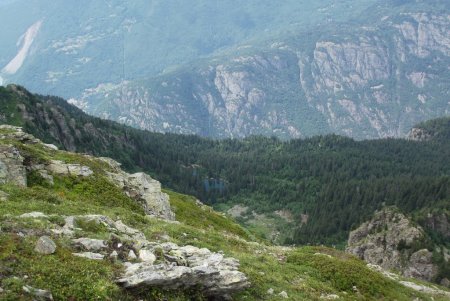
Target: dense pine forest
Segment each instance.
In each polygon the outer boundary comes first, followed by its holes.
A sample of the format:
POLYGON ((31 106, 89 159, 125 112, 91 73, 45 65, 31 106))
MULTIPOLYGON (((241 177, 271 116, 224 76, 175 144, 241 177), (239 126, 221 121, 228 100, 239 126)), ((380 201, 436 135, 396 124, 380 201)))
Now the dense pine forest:
MULTIPOLYGON (((114 158, 122 163, 124 168, 130 171, 143 170, 150 173, 167 187, 195 196, 205 203, 211 204, 220 209, 226 209, 237 203, 247 207, 251 215, 265 214, 269 216, 278 210, 288 210, 292 215, 292 222, 283 226, 296 230, 283 241, 289 244, 305 244, 310 243, 339 244, 345 241, 349 231, 368 218, 374 211, 385 205, 395 205, 403 211, 416 217, 420 222, 426 214, 433 210, 450 212, 450 118, 437 119, 417 126, 427 132, 427 141, 415 141, 403 139, 385 139, 366 141, 357 141, 345 137, 333 135, 286 141, 268 137, 251 137, 241 140, 214 140, 193 136, 153 133, 135 129, 112 122, 89 116, 57 97, 33 95, 17 85, 0 88, 1 123, 18 125, 48 143, 53 143, 64 149, 114 158)), ((435 235, 435 240, 445 240, 435 235)))

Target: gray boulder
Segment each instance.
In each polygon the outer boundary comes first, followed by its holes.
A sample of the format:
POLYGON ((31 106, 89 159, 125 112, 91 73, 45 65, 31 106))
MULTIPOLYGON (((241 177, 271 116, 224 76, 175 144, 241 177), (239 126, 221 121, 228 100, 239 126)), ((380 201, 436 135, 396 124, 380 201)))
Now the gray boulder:
POLYGON ((124 263, 126 270, 124 274, 117 282, 124 287, 130 289, 141 289, 150 288, 156 286, 165 289, 171 289, 200 287, 203 292, 209 296, 223 296, 228 295, 246 288, 249 284, 246 277, 242 272, 238 271, 239 263, 236 259, 230 258, 224 258, 222 254, 213 253, 206 249, 201 249, 191 246, 179 247, 174 244, 153 246, 168 253, 163 254, 167 262, 159 264, 150 261, 137 263, 124 263))
POLYGON ((53 254, 56 250, 56 245, 53 241, 52 239, 47 236, 41 236, 36 243, 34 250, 39 253, 42 254, 46 255, 53 254))
POLYGON ((88 238, 77 238, 79 239, 74 239, 72 240, 75 245, 80 246, 86 250, 89 251, 93 251, 95 252, 103 250, 107 248, 107 246, 103 240, 94 239, 88 238))
POLYGON ((24 292, 29 294, 33 296, 33 300, 43 301, 52 300, 53 300, 53 296, 52 296, 51 292, 45 290, 37 289, 27 285, 26 285, 22 287, 22 288, 24 292))
POLYGON ((116 172, 108 172, 107 174, 110 180, 117 186, 123 190, 126 194, 140 203, 145 211, 148 215, 168 220, 175 220, 175 215, 171 209, 169 201, 169 196, 161 191, 161 183, 153 179, 148 175, 144 173, 129 174, 119 169, 117 164, 115 165, 109 161, 105 161, 107 159, 102 159, 106 162, 109 162, 110 166, 116 172))
POLYGON ((105 256, 101 254, 92 252, 84 252, 80 253, 72 253, 72 255, 79 257, 80 257, 93 260, 103 260, 105 256))
POLYGON ((27 186, 26 169, 23 163, 24 159, 19 152, 15 147, 11 146, 0 145, 0 184, 4 184, 8 183, 23 186, 27 186))
POLYGON ((50 172, 54 174, 61 175, 69 175, 76 176, 87 177, 93 174, 93 172, 89 167, 78 164, 67 164, 61 161, 57 160, 52 160, 48 166, 46 166, 46 169, 50 172))

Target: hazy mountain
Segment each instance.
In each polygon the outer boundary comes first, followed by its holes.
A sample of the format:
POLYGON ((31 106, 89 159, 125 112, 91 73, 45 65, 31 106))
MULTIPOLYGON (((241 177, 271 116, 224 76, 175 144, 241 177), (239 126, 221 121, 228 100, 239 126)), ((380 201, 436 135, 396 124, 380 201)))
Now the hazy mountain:
POLYGON ((403 136, 418 121, 450 114, 449 89, 450 35, 449 6, 446 1, 395 1, 391 0, 355 1, 247 1, 243 4, 238 1, 134 1, 24 1, 16 0, 1 8, 0 17, 5 24, 0 34, 5 46, 0 51, 1 76, 5 82, 18 82, 39 93, 60 95, 71 99, 72 103, 93 114, 145 129, 219 137, 241 137, 253 134, 275 135, 286 138, 334 132, 360 138, 403 136))

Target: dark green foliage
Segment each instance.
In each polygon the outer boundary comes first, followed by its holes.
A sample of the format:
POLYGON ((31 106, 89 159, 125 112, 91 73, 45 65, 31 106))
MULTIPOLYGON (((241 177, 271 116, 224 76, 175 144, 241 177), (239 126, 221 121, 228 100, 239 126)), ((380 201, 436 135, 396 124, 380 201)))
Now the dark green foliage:
MULTIPOLYGON (((276 210, 286 209, 292 212, 297 222, 302 214, 309 215, 308 224, 297 228, 295 236, 286 243, 315 243, 338 244, 345 241, 349 230, 357 226, 375 211, 385 205, 395 205, 406 213, 412 213, 422 208, 430 208, 441 203, 448 203, 450 196, 450 142, 445 133, 449 131, 449 118, 423 124, 433 137, 430 141, 418 142, 399 139, 385 139, 370 141, 357 141, 344 137, 333 135, 284 142, 275 138, 251 137, 241 140, 213 140, 192 136, 152 133, 135 129, 89 116, 59 98, 31 95, 21 87, 11 86, 7 88, 0 88, 0 106, 7 101, 21 104, 22 119, 6 119, 16 125, 25 124, 25 130, 48 143, 54 143, 65 149, 113 158, 123 163, 124 168, 130 171, 143 170, 154 176, 167 187, 196 197, 209 204, 238 203, 244 204, 259 213, 270 214, 276 210)), ((71 180, 70 190, 95 198, 95 192, 86 191, 84 185, 71 180)), ((107 184, 98 179, 98 189, 107 184)), ((120 201, 112 198, 106 206, 120 201)))

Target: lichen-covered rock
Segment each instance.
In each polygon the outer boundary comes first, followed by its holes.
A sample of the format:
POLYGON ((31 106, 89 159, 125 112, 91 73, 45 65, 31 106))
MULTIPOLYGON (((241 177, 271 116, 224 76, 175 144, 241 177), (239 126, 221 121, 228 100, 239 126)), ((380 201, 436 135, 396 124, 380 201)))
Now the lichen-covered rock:
POLYGON ((173 289, 195 287, 199 285, 206 295, 215 296, 221 296, 230 294, 246 288, 249 284, 245 275, 238 271, 239 263, 235 258, 226 258, 221 254, 213 253, 206 249, 201 249, 191 246, 178 247, 176 244, 170 244, 170 249, 166 248, 169 245, 162 245, 155 247, 167 251, 165 258, 173 258, 176 260, 169 260, 165 263, 160 264, 156 264, 146 261, 138 263, 125 263, 126 270, 123 276, 118 281, 123 287, 131 289, 156 286, 166 289, 173 289))
POLYGON ((105 256, 99 253, 89 252, 83 252, 81 253, 71 253, 75 256, 89 259, 94 260, 103 260, 105 256))
POLYGON ((168 220, 175 220, 175 215, 170 207, 169 196, 161 191, 161 183, 153 179, 148 175, 144 173, 129 174, 120 169, 120 164, 113 160, 108 158, 102 158, 103 161, 109 164, 113 172, 108 172, 107 174, 110 180, 124 191, 128 195, 140 203, 148 215, 168 220))
POLYGON ((41 236, 36 243, 34 250, 39 253, 42 254, 46 255, 53 254, 56 250, 56 245, 53 241, 52 239, 47 236, 41 236))
POLYGON ((78 164, 67 164, 61 161, 57 160, 52 160, 48 166, 45 168, 52 173, 59 175, 69 175, 76 176, 87 177, 93 174, 93 172, 89 167, 78 164))
POLYGON ((95 252, 103 250, 107 248, 107 245, 106 245, 104 240, 95 239, 87 238, 77 238, 79 239, 74 239, 72 240, 74 244, 83 248, 88 251, 93 251, 95 252))
POLYGON ((409 219, 395 208, 389 207, 375 213, 373 217, 370 221, 364 223, 358 228, 350 233, 346 250, 347 252, 355 255, 369 263, 379 266, 387 270, 395 270, 399 271, 405 276, 430 281, 437 275, 438 267, 432 263, 432 253, 427 250, 420 250, 411 254, 411 246, 415 243, 419 243, 424 238, 425 234, 421 227, 413 225, 409 219))
POLYGON ((21 186, 27 186, 26 169, 23 163, 24 159, 16 148, 12 146, 0 145, 0 184, 4 184, 9 183, 21 186))

